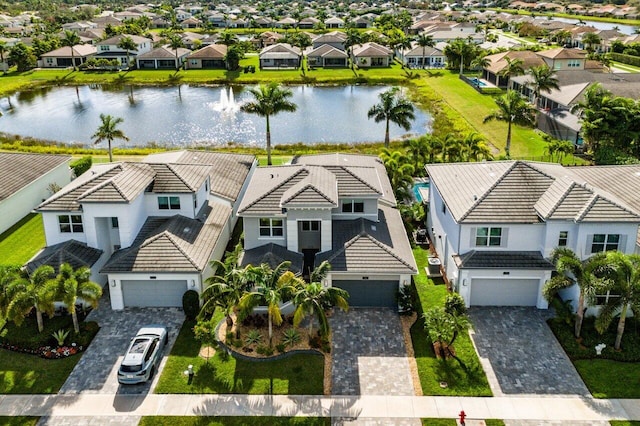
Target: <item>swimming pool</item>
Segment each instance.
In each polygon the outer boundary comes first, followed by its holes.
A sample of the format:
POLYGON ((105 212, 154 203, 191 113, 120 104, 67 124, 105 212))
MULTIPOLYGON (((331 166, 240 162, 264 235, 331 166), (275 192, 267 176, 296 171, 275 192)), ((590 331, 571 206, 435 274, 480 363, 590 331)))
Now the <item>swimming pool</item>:
POLYGON ((482 81, 479 79, 475 77, 471 78, 470 77, 470 81, 475 85, 479 87, 487 87, 487 84, 482 81))
POLYGON ((413 187, 412 191, 416 200, 421 203, 428 201, 429 187, 429 183, 427 182, 416 182, 413 187))

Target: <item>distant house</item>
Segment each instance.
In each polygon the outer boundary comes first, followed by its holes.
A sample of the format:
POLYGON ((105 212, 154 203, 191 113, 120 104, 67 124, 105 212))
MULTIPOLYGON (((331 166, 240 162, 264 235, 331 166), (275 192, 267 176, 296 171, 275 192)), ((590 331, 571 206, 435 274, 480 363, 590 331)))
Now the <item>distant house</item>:
POLYGON ((336 17, 330 17, 323 22, 326 26, 326 28, 332 29, 339 28, 343 28, 345 23, 343 19, 336 17))
POLYGON ((343 50, 341 50, 328 44, 323 44, 307 53, 307 62, 309 67, 344 67, 348 66, 348 54, 343 50))
POLYGON ((91 45, 76 45, 72 47, 65 46, 42 55, 42 66, 45 68, 63 68, 82 65, 88 59, 96 55, 97 51, 96 47, 91 45), (75 63, 75 65, 72 63, 72 59, 75 63))
POLYGON ((122 66, 126 67, 129 66, 127 56, 128 54, 130 60, 135 64, 135 58, 139 55, 150 51, 153 46, 152 40, 147 38, 135 35, 130 35, 122 34, 107 39, 97 43, 96 47, 97 51, 96 58, 102 58, 111 60, 116 59, 122 66), (136 46, 136 49, 128 52, 118 46, 121 40, 127 37, 131 38, 136 46))
POLYGON ((52 184, 61 187, 67 185, 71 180, 72 175, 69 165, 71 156, 18 153, 4 153, 0 154, 0 233, 5 231, 33 210, 39 204, 52 194, 51 190, 52 184))
POLYGON ((260 52, 259 57, 260 69, 278 68, 297 68, 300 66, 302 53, 299 48, 285 43, 277 43, 277 44, 266 47, 260 52))
POLYGON ((509 77, 503 75, 504 70, 508 67, 508 63, 507 59, 511 61, 521 61, 521 66, 525 71, 533 67, 544 65, 545 63, 544 59, 534 52, 530 51, 509 51, 487 56, 485 58, 489 61, 489 65, 483 69, 483 78, 499 87, 507 87, 509 81, 509 77))
POLYGON ((369 42, 362 44, 353 46, 351 54, 352 56, 352 60, 357 66, 365 68, 368 67, 386 67, 390 66, 393 56, 393 52, 386 47, 374 42, 369 42))
POLYGON ((313 39, 312 44, 313 49, 317 49, 319 47, 323 45, 329 45, 336 48, 341 50, 345 50, 345 44, 346 36, 344 32, 337 31, 333 31, 328 33, 322 34, 313 39))
POLYGON ((191 29, 200 28, 202 25, 202 21, 196 18, 192 17, 191 17, 182 21, 180 24, 181 27, 187 29, 191 29))
POLYGON ((401 56, 405 65, 412 68, 440 68, 444 67, 446 61, 446 57, 443 52, 433 47, 426 46, 424 47, 419 46, 417 43, 413 43, 413 46, 409 49, 403 52, 401 56))
POLYGON ((163 46, 152 50, 136 57, 137 67, 140 69, 175 69, 180 67, 184 63, 185 59, 191 52, 189 49, 181 48, 177 48, 177 60, 176 57, 176 50, 167 46, 163 46))
POLYGON ((537 55, 541 57, 550 68, 557 71, 564 70, 583 70, 585 67, 587 52, 577 49, 557 48, 544 51, 537 52, 537 55))
POLYGON ((189 69, 203 69, 226 68, 225 57, 227 53, 227 46, 220 44, 213 44, 204 47, 190 54, 186 60, 186 67, 189 69))
POLYGON ((312 29, 318 24, 322 22, 317 19, 312 17, 307 17, 302 19, 301 19, 299 23, 298 24, 298 28, 303 29, 312 29))
POLYGON ((259 50, 264 48, 278 43, 285 35, 275 32, 270 31, 266 31, 261 33, 251 40, 251 41, 255 48, 259 50))

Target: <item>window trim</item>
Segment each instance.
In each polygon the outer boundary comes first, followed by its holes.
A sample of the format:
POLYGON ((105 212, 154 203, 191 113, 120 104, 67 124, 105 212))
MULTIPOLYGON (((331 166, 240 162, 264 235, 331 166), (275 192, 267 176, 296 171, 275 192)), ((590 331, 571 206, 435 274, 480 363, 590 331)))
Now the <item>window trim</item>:
POLYGON ((284 218, 258 218, 258 230, 259 238, 273 238, 284 239, 284 228, 285 222, 284 218), (280 230, 280 235, 278 235, 273 232, 278 230, 280 230), (268 231, 268 234, 263 234, 263 230, 268 231), (263 221, 268 221, 268 224, 263 223, 263 221), (280 222, 280 224, 274 224, 274 222, 280 222))
POLYGON ((70 214, 65 214, 61 215, 57 215, 59 230, 60 233, 84 233, 84 227, 82 215, 70 214), (63 217, 67 219, 67 221, 62 221, 63 217), (63 231, 63 227, 66 229, 68 225, 68 230, 64 230, 63 231), (79 217, 79 221, 77 220, 79 217))
POLYGON ((302 221, 298 221, 301 223, 300 228, 301 232, 320 232, 320 221, 318 220, 300 220, 302 221), (312 229, 315 227, 317 229, 312 229))
POLYGON ((558 247, 566 247, 568 244, 568 231, 561 231, 559 232, 558 241, 558 247))
POLYGON ((119 227, 119 221, 118 217, 111 217, 110 220, 111 224, 111 228, 114 229, 118 229, 119 227))
POLYGON ((619 250, 620 246, 622 242, 622 234, 593 234, 591 241, 591 245, 590 249, 592 254, 597 253, 619 250), (603 237, 603 241, 596 242, 596 237, 601 236, 603 237), (614 248, 614 242, 610 241, 610 237, 617 237, 614 248), (595 249, 595 245, 602 246, 602 248, 597 250, 595 249))
POLYGON ((476 227, 475 230, 474 242, 474 246, 479 247, 502 247, 502 239, 504 235, 502 227, 476 227), (480 235, 481 230, 486 230, 486 235, 480 235), (486 239, 485 243, 480 243, 481 239, 486 239), (497 244, 494 243, 497 241, 497 244))
POLYGON ((181 206, 180 197, 178 196, 157 196, 158 208, 160 210, 180 210, 181 206), (165 204, 160 201, 166 201, 166 207, 163 207, 165 204), (177 205, 175 202, 177 199, 177 205))
POLYGON ((349 200, 343 200, 341 203, 341 213, 346 214, 361 214, 365 212, 364 205, 364 201, 362 200, 353 199, 349 200), (362 206, 362 211, 357 211, 356 207, 360 207, 358 206, 362 206), (346 211, 344 207, 349 207, 350 211, 346 211))

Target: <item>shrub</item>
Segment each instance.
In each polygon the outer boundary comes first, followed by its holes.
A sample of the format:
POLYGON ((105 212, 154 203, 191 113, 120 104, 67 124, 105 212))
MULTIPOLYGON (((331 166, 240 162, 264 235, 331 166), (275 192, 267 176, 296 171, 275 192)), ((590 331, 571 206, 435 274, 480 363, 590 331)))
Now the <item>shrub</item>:
POLYGON ((68 337, 70 331, 68 330, 60 329, 53 333, 52 334, 58 345, 59 346, 63 346, 67 337, 68 337))
POLYGON ((256 344, 260 343, 262 341, 262 337, 261 333, 257 330, 252 330, 250 331, 249 331, 245 340, 245 341, 247 345, 256 344))
POLYGON ((74 161, 70 165, 76 177, 81 175, 91 168, 92 164, 92 156, 86 156, 74 161))
POLYGON ((280 343, 276 345, 276 350, 280 353, 284 353, 285 351, 285 345, 284 343, 280 343))
POLYGON ((403 315, 407 315, 411 314, 414 310, 414 301, 415 299, 413 286, 407 285, 401 286, 397 294, 397 299, 399 307, 399 312, 403 315))
POLYGON ((290 328, 284 332, 284 335, 283 344, 287 346, 293 346, 299 342, 300 340, 300 336, 299 332, 295 329, 294 328, 290 328))
POLYGON ((183 309, 188 320, 194 320, 198 314, 200 310, 200 298, 198 293, 194 290, 189 290, 184 293, 182 300, 183 309))
POLYGON ((451 315, 463 315, 467 313, 467 308, 466 308, 464 299, 457 293, 451 293, 446 296, 444 306, 445 308, 445 312, 451 315))

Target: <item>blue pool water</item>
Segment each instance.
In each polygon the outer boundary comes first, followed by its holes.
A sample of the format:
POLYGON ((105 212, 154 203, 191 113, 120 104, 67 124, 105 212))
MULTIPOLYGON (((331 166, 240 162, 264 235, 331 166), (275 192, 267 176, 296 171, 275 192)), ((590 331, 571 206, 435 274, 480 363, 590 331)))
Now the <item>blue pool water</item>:
POLYGON ((412 190, 415 197, 417 201, 421 203, 427 200, 423 200, 420 188, 424 188, 428 189, 429 187, 429 183, 427 182, 418 182, 413 186, 412 190))
POLYGON ((473 82, 473 84, 479 87, 486 87, 487 85, 487 84, 475 77, 474 77, 469 80, 473 82))

